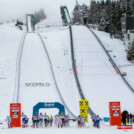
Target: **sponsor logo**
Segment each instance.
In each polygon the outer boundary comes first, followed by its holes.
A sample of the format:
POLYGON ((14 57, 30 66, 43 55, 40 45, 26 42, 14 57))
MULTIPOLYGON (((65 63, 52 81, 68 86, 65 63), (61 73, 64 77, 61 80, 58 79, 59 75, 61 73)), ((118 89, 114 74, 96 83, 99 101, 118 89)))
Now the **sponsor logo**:
POLYGON ((35 82, 31 83, 25 83, 25 87, 49 87, 50 85, 50 83, 46 83, 38 82, 35 82))
POLYGON ((44 106, 50 107, 54 107, 54 103, 45 103, 44 106))

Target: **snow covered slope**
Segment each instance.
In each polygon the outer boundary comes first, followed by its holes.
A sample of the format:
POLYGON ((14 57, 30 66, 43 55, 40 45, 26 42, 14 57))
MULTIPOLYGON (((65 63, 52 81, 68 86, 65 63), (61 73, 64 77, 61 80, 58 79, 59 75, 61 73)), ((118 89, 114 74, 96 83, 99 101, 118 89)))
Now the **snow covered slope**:
POLYGON ((37 34, 34 34, 30 33, 32 34, 27 34, 27 35, 24 46, 22 56, 21 64, 20 81, 20 87, 19 102, 22 103, 22 107, 24 112, 30 117, 32 116, 32 107, 38 103, 39 102, 61 102, 59 95, 58 95, 52 75, 52 74, 48 58, 45 51, 42 43, 40 39, 37 34))
POLYGON ((122 80, 116 73, 111 64, 107 56, 94 36, 86 27, 82 26, 74 26, 73 29, 74 49, 74 51, 76 59, 76 64, 78 68, 78 75, 80 82, 82 88, 85 96, 89 101, 89 105, 95 113, 100 115, 101 116, 109 116, 108 102, 112 101, 121 101, 122 110, 126 109, 131 112, 133 112, 134 106, 130 105, 134 100, 134 96, 131 92, 126 86, 122 80))
POLYGON ((9 113, 9 105, 12 101, 13 103, 13 98, 15 85, 15 81, 16 73, 15 75, 16 69, 17 54, 18 52, 19 46, 22 35, 22 31, 19 30, 12 27, 14 24, 7 24, 3 25, 0 25, 0 120, 5 118, 9 113))
POLYGON ((121 71, 121 72, 125 72, 127 73, 127 77, 126 75, 125 77, 129 83, 130 83, 133 88, 134 88, 134 63, 132 63, 129 61, 127 61, 127 57, 126 59, 127 55, 125 49, 125 45, 123 45, 123 42, 121 40, 113 38, 113 39, 110 38, 108 33, 103 32, 95 30, 94 31, 101 40, 104 45, 107 49, 109 48, 113 51, 108 54, 110 54, 112 58, 115 62, 121 71))
MULTIPOLYGON (((39 102, 61 102, 60 98, 58 93, 53 79, 50 65, 48 61, 48 58, 44 49, 43 45, 36 34, 28 34, 26 38, 24 46, 22 55, 20 78, 20 87, 19 100, 22 104, 23 111, 30 116, 31 116, 32 111, 32 107, 39 102), (45 85, 44 87, 40 85, 38 85, 41 83, 48 84, 49 82, 50 86, 45 85), (36 83, 38 83, 38 84, 37 86, 36 83)), ((71 63, 70 46, 67 45, 70 44, 69 39, 69 32, 68 28, 66 29, 62 29, 48 33, 45 33, 45 43, 48 48, 48 52, 50 56, 50 60, 52 59, 53 68, 55 74, 58 87, 65 102, 70 109, 73 114, 78 115, 79 113, 79 106, 78 108, 80 98, 78 92, 71 67, 71 63), (55 35, 58 35, 55 39, 55 35), (48 47, 48 43, 49 41, 49 45, 48 47), (47 37, 47 42, 46 40, 47 37)))
POLYGON ((80 98, 73 73, 72 67, 71 56, 70 40, 69 29, 68 27, 64 27, 66 28, 61 28, 53 31, 41 33, 41 35, 43 38, 45 43, 52 62, 58 86, 61 93, 64 98, 65 102, 75 115, 78 115, 79 113, 79 102, 80 98))
MULTIPOLYGON (((39 37, 35 33, 27 34, 22 53, 21 63, 20 66, 19 101, 22 105, 22 111, 31 117, 32 113, 32 107, 39 102, 61 102, 60 98, 54 83, 50 66, 47 56, 42 43, 39 37)), ((50 32, 44 34, 48 36, 43 39, 49 38, 45 43, 46 43, 52 59, 52 63, 54 64, 54 70, 60 91, 66 103, 73 113, 73 114, 78 115, 79 113, 79 102, 80 98, 79 95, 74 78, 71 66, 70 40, 69 32, 68 28, 63 29, 59 28, 56 32, 55 27, 53 32, 51 28, 50 32)), ((2 42, 3 44, 5 40, 5 50, 1 48, 1 55, 3 51, 3 56, 1 56, 1 68, 6 69, 6 65, 9 61, 6 63, 2 63, 2 60, 10 60, 12 67, 11 71, 9 67, 6 71, 1 73, 1 83, 2 87, 0 91, 1 93, 1 113, 3 113, 0 118, 3 119, 9 114, 9 103, 13 102, 13 98, 16 81, 16 72, 17 58, 22 35, 22 32, 13 27, 9 27, 14 25, 12 24, 4 27, 2 24, 3 32, 7 27, 7 33, 1 37, 2 42), (10 39, 10 44, 14 46, 9 49, 10 47, 8 40, 6 41, 4 38, 10 39), (5 77, 4 72, 11 80, 7 81, 5 77), (10 30, 15 33, 11 36, 10 30), (8 33, 10 35, 5 35, 8 33), (6 50, 8 52, 5 54, 6 50), (6 109, 5 107, 6 104, 6 109)), ((57 112, 55 110, 55 115, 57 112)))

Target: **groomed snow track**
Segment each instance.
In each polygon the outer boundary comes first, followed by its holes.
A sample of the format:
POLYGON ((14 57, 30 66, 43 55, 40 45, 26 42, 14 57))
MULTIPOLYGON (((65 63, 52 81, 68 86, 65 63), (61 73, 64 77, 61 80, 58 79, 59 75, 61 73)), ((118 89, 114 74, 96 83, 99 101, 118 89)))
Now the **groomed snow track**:
POLYGON ((56 88, 59 94, 62 101, 62 102, 66 108, 69 113, 70 113, 72 117, 76 118, 77 116, 73 114, 65 102, 63 97, 62 96, 58 87, 55 75, 53 70, 53 66, 51 62, 50 57, 47 50, 44 42, 40 34, 38 32, 38 35, 43 45, 44 49, 46 53, 50 64, 53 77, 53 78, 55 82, 56 88))
MULTIPOLYGON (((72 64, 73 71, 75 78, 75 79, 79 93, 82 100, 85 100, 86 99, 84 95, 79 81, 76 71, 75 67, 75 63, 74 50, 73 40, 72 27, 73 26, 69 25, 70 37, 71 50, 72 64)), ((89 106, 88 112, 90 115, 94 115, 95 114, 91 108, 89 106)))
MULTIPOLYGON (((76 83, 80 96, 82 100, 85 100, 86 99, 81 88, 81 86, 78 78, 77 75, 75 67, 75 64, 74 59, 75 61, 74 52, 73 39, 72 29, 71 25, 69 25, 70 37, 71 50, 72 64, 73 71, 76 83)), ((94 115, 95 114, 91 108, 89 106, 88 112, 90 115, 94 115)), ((69 16, 70 16, 68 12, 67 7, 66 8, 68 15, 69 16)), ((64 13, 65 17, 66 19, 67 17, 66 13, 65 15, 64 13)), ((62 17, 62 14, 61 15, 62 17)), ((70 20, 71 22, 71 19, 70 20)))
POLYGON ((124 82, 131 91, 133 93, 134 93, 134 89, 132 87, 125 78, 126 77, 123 77, 121 72, 117 65, 116 64, 113 60, 108 52, 101 41, 93 31, 93 29, 92 31, 88 25, 87 24, 87 28, 91 31, 95 38, 96 38, 103 49, 108 57, 109 57, 110 60, 117 70, 120 76, 124 82))
MULTIPOLYGON (((13 102, 15 103, 19 103, 19 98, 20 92, 19 94, 20 90, 20 74, 21 76, 20 69, 21 61, 22 57, 23 49, 27 33, 24 33, 22 36, 21 41, 18 52, 17 60, 16 65, 16 71, 15 86, 14 93, 13 102)), ((44 51, 47 55, 49 62, 51 68, 52 74, 53 79, 56 86, 56 88, 62 102, 67 110, 73 118, 76 118, 77 116, 73 114, 65 102, 64 99, 61 94, 56 81, 55 75, 54 73, 52 64, 47 50, 45 46, 45 44, 40 34, 38 32, 37 35, 41 41, 44 48, 44 51)))
POLYGON ((23 48, 25 41, 25 40, 27 33, 23 33, 20 44, 18 52, 17 60, 16 65, 16 71, 15 82, 15 86, 13 100, 14 103, 18 103, 19 102, 19 98, 20 84, 20 67, 22 55, 23 48))

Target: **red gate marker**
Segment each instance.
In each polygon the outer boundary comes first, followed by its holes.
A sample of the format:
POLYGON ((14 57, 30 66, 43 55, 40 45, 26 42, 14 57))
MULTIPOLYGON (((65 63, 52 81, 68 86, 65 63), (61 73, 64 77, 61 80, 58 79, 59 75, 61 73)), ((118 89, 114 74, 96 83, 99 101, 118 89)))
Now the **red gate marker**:
POLYGON ((78 71, 77 66, 76 67, 75 66, 76 72, 78 76, 78 71))
POLYGON ((113 66, 114 69, 117 75, 119 74, 119 73, 116 68, 116 67, 113 66))

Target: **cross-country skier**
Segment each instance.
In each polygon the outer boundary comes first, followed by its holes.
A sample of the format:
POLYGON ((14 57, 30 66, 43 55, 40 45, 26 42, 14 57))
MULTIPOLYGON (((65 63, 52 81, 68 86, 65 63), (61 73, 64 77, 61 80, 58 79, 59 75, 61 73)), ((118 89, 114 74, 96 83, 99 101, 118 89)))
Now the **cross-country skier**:
POLYGON ((93 124, 94 128, 96 125, 96 115, 95 114, 91 116, 91 117, 93 124))
POLYGON ((61 125, 62 128, 62 120, 60 114, 58 114, 57 119, 58 125, 58 129, 61 125))
POLYGON ((50 119, 48 115, 47 117, 47 127, 51 126, 50 125, 50 119))
POLYGON ((64 128, 65 124, 65 114, 61 114, 62 125, 64 128))
POLYGON ((43 117, 42 113, 40 113, 39 118, 39 126, 42 127, 43 127, 43 121, 44 115, 43 117))
POLYGON ((48 124, 47 120, 48 116, 45 112, 44 117, 44 122, 46 128, 47 126, 47 122, 48 124))
POLYGON ((38 115, 34 115, 32 118, 33 123, 32 127, 33 125, 33 128, 37 127, 38 129, 38 115))
POLYGON ((55 115, 54 118, 54 123, 56 127, 57 125, 57 115, 55 115))
POLYGON ((52 115, 51 114, 50 121, 50 127, 52 127, 53 119, 52 115))
POLYGON ((96 117, 96 122, 97 128, 100 128, 100 120, 101 120, 98 114, 96 117))
POLYGON ((28 123, 29 119, 26 115, 25 122, 25 127, 28 127, 28 123))
POLYGON ((85 119, 82 115, 81 118, 81 126, 84 127, 85 125, 84 121, 85 119))
POLYGON ((20 115, 22 119, 22 128, 26 127, 25 126, 25 122, 26 116, 22 111, 22 114, 20 115))
POLYGON ((69 126, 69 121, 70 117, 68 113, 65 119, 66 121, 66 126, 69 126))
POLYGON ((80 114, 77 118, 78 127, 81 127, 81 117, 80 114))
POLYGON ((12 121, 11 117, 7 116, 6 120, 8 125, 8 128, 12 128, 11 123, 11 119, 12 121))

